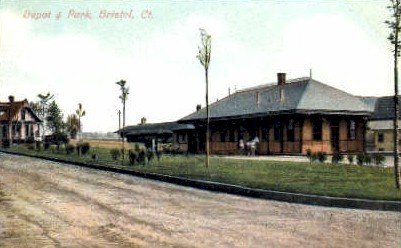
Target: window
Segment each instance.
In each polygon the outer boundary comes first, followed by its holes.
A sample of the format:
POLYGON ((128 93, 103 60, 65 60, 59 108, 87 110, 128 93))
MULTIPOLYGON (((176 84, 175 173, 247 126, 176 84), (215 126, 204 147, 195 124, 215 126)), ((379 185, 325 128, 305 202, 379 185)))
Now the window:
POLYGON ((356 125, 354 120, 350 120, 348 123, 348 139, 353 140, 357 139, 356 138, 356 125))
POLYGON ((313 128, 313 140, 318 141, 322 140, 322 120, 315 120, 312 122, 313 128))
POLYGON ((235 130, 231 129, 230 131, 229 129, 229 141, 232 142, 236 142, 235 137, 235 130))
POLYGON ((186 135, 181 133, 179 134, 178 135, 178 143, 185 143, 186 141, 186 135))
POLYGON ((294 135, 295 137, 295 130, 294 132, 295 126, 294 128, 295 123, 294 125, 294 120, 290 119, 287 125, 287 141, 294 142, 295 138, 294 135))
POLYGON ((221 131, 220 134, 220 141, 222 142, 226 142, 226 132, 225 131, 221 131))
POLYGON ((29 131, 29 124, 25 124, 25 136, 28 137, 30 136, 29 131))
POLYGON ((280 141, 281 139, 281 123, 278 121, 277 120, 274 124, 274 140, 276 141, 280 141))
POLYGON ((379 143, 383 143, 384 141, 384 134, 382 133, 378 133, 378 141, 379 143))
POLYGON ((267 126, 265 127, 263 127, 262 130, 262 134, 261 141, 267 141, 268 143, 269 137, 269 127, 267 126))

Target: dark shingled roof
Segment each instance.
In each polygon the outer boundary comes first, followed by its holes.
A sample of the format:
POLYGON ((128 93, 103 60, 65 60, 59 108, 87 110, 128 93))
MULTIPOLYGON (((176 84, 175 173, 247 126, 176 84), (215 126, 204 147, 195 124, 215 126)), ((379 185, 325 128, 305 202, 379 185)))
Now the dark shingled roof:
MULTIPOLYGON (((394 118, 394 97, 392 96, 384 96, 386 97, 381 97, 376 100, 376 102, 374 112, 371 118, 369 119, 374 120, 388 120, 394 118)), ((399 95, 398 97, 399 103, 401 98, 399 95)), ((401 115, 401 108, 400 110, 400 117, 401 115)))
MULTIPOLYGON (((210 119, 226 119, 240 117, 269 115, 281 113, 314 113, 363 115, 368 116, 373 112, 373 108, 367 104, 358 97, 309 78, 297 78, 299 79, 288 80, 285 85, 270 84, 262 85, 238 91, 231 95, 211 104, 210 107, 210 119)), ((179 120, 181 122, 204 119, 206 118, 206 109, 204 108, 199 111, 193 113, 179 120)))
POLYGON ((123 129, 117 131, 116 133, 126 132, 125 133, 125 135, 138 135, 159 134, 172 134, 174 130, 175 131, 182 130, 190 130, 195 128, 192 124, 180 124, 176 122, 167 122, 163 123, 156 123, 142 124, 130 126, 128 126, 123 129))

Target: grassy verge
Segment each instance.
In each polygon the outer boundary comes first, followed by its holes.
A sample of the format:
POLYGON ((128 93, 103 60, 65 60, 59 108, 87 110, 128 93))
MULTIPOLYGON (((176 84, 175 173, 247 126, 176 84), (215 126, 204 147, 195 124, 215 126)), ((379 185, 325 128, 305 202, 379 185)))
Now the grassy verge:
POLYGON ((313 164, 298 162, 262 161, 248 160, 238 160, 216 157, 211 157, 211 166, 205 169, 203 156, 163 155, 160 161, 155 160, 145 165, 130 166, 126 160, 124 164, 120 161, 112 161, 108 148, 93 148, 87 156, 79 156, 75 153, 68 155, 62 150, 58 151, 54 149, 43 151, 30 150, 21 145, 13 146, 8 150, 20 153, 60 158, 73 161, 92 162, 91 154, 96 153, 99 158, 96 163, 106 166, 121 167, 136 171, 157 173, 175 176, 233 184, 254 188, 330 196, 401 201, 401 191, 394 189, 393 168, 366 167, 351 165, 335 165, 315 163, 313 164))

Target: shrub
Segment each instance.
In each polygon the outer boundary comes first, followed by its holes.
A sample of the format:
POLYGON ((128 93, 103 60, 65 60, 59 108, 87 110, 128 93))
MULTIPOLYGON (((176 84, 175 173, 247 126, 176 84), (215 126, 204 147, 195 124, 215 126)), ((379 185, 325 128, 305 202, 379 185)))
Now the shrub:
POLYGON ((139 144, 135 143, 134 147, 134 151, 138 152, 139 153, 141 149, 140 148, 139 144))
POLYGON ((40 151, 42 148, 42 142, 40 141, 36 141, 35 144, 36 150, 40 151))
POLYGON ((150 162, 154 159, 155 155, 156 154, 152 151, 148 151, 146 155, 147 155, 147 159, 149 163, 150 162))
POLYGON ((158 161, 160 161, 163 154, 162 151, 157 150, 156 153, 156 154, 158 161))
POLYGON ((43 144, 45 150, 48 150, 50 147, 50 143, 46 142, 43 144))
POLYGON ((121 153, 119 149, 115 148, 110 150, 110 154, 113 160, 116 161, 121 155, 121 153))
POLYGON ((384 163, 386 159, 384 156, 385 155, 379 154, 375 154, 374 156, 374 160, 376 165, 380 165, 384 164, 384 163))
POLYGON ((359 153, 358 155, 357 153, 356 160, 357 164, 359 165, 363 165, 365 159, 365 155, 363 153, 359 153))
POLYGON ((128 152, 129 161, 131 165, 135 165, 138 161, 138 152, 134 151, 135 150, 130 149, 128 152))
POLYGON ((311 149, 307 149, 306 152, 306 157, 309 159, 310 163, 314 162, 312 160, 312 154, 313 156, 311 149))
POLYGON ((28 144, 34 144, 35 142, 35 141, 34 137, 30 136, 26 139, 25 143, 28 144))
POLYGON ((370 165, 372 161, 372 157, 368 154, 364 154, 364 158, 363 161, 366 165, 370 165))
POLYGON ((138 153, 138 159, 137 159, 139 164, 145 164, 146 160, 146 151, 144 150, 140 150, 138 153))
POLYGON ((10 140, 6 139, 7 140, 3 140, 2 143, 3 148, 9 148, 10 146, 10 140))
POLYGON ((354 162, 354 155, 350 154, 347 155, 347 159, 349 163, 349 164, 353 164, 354 162))
POLYGON ((75 148, 75 146, 71 144, 67 144, 65 147, 65 150, 67 154, 72 154, 74 152, 75 148))
POLYGON ((91 157, 93 161, 97 161, 98 159, 98 155, 95 153, 91 155, 91 157))
POLYGON ((319 162, 324 163, 327 159, 327 154, 324 152, 319 152, 317 153, 317 157, 319 161, 319 162))
POLYGON ((84 155, 89 152, 90 148, 90 144, 88 142, 84 142, 82 145, 81 150, 82 154, 84 155))
POLYGON ((333 154, 332 159, 332 163, 334 164, 338 164, 340 162, 344 159, 344 156, 341 154, 337 152, 336 152, 334 153, 333 154))
POLYGON ((27 149, 31 150, 35 150, 35 145, 33 144, 27 144, 27 149))

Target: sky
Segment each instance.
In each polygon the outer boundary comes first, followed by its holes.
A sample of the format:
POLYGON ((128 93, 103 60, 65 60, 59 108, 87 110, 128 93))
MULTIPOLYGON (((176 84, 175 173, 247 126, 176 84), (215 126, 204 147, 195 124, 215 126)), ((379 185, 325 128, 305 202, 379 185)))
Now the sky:
POLYGON ((199 28, 205 29, 212 37, 212 51, 209 72, 209 98, 212 102, 227 96, 229 87, 232 91, 277 81, 277 72, 286 72, 288 79, 309 76, 310 68, 314 79, 355 95, 380 96, 393 94, 393 74, 391 46, 387 39, 389 31, 384 21, 389 19, 388 0, 321 0, 211 1, 114 0, 62 1, 29 1, 0 0, 0 100, 5 101, 10 94, 18 100, 38 101, 37 94, 53 93, 65 117, 75 111, 81 102, 87 114, 82 120, 84 132, 107 132, 118 130, 118 110, 122 109, 119 86, 114 83, 125 79, 130 91, 126 107, 126 125, 138 124, 143 116, 150 122, 175 121, 195 111, 197 103, 205 107, 205 85, 204 70, 196 57, 200 40, 199 28), (127 18, 111 18, 122 11, 132 15, 127 18), (110 13, 107 19, 100 13, 110 13))

